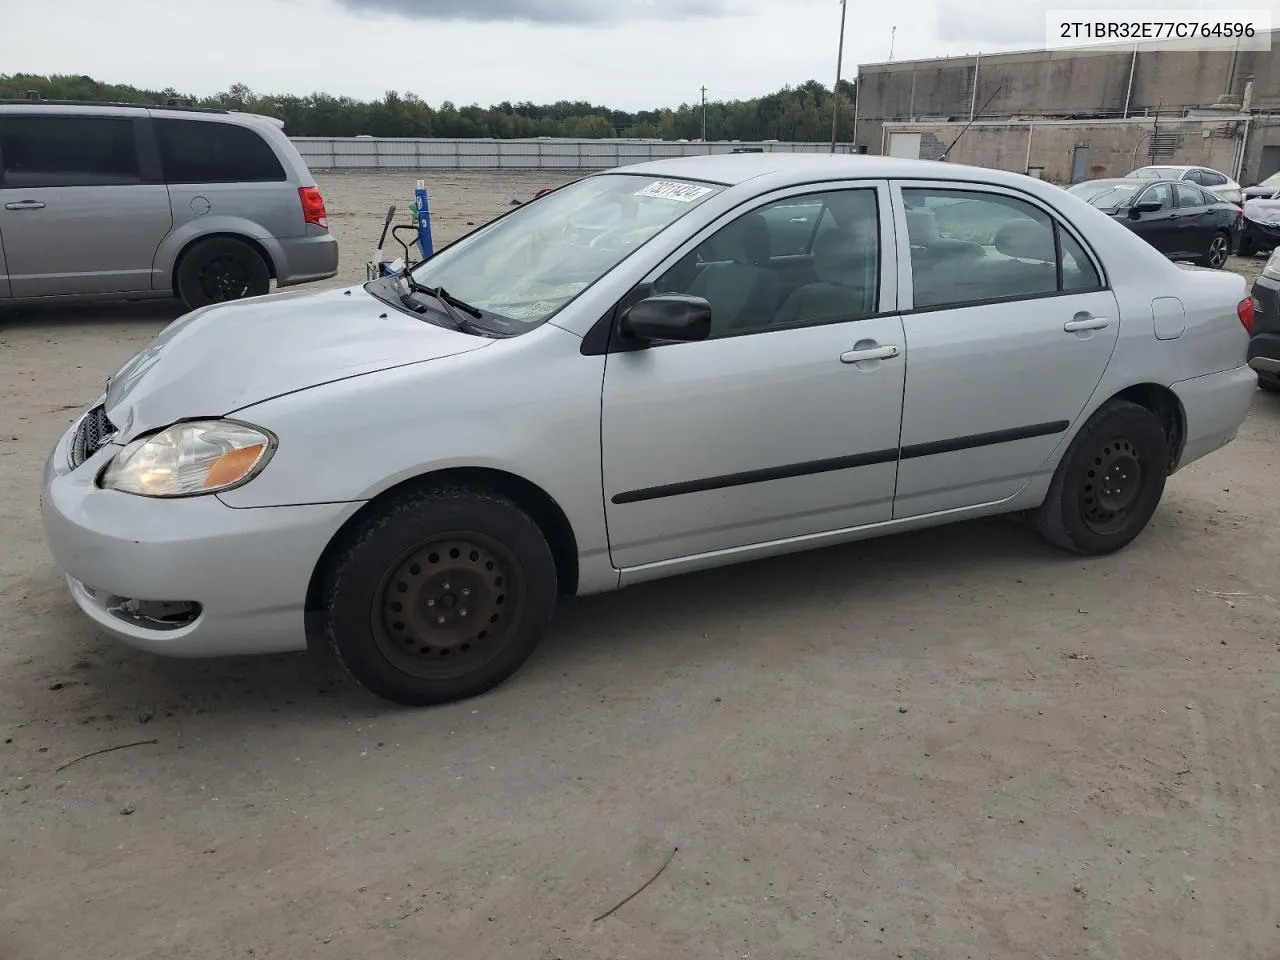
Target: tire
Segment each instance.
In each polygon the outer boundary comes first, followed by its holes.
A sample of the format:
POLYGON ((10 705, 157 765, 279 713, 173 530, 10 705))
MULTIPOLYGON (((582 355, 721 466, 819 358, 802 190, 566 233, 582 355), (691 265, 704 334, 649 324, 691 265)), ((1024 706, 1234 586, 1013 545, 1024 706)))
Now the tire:
POLYGON ((345 537, 323 581, 321 618, 325 635, 340 662, 358 683, 380 698, 406 706, 436 705, 473 697, 493 688, 513 674, 532 655, 553 612, 557 594, 556 565, 545 537, 535 522, 510 500, 479 488, 437 487, 405 494, 368 516, 345 537))
POLYGON ((1113 400, 1096 412, 1075 437, 1057 469, 1046 498, 1036 517, 1038 530, 1051 544, 1079 554, 1101 555, 1117 551, 1135 539, 1147 525, 1162 497, 1168 472, 1169 454, 1168 440, 1158 418, 1149 410, 1132 402, 1113 400), (1105 483, 1117 483, 1111 496, 1104 496, 1105 483))
POLYGON ((1212 235, 1204 254, 1199 260, 1200 265, 1214 269, 1222 269, 1225 265, 1230 254, 1231 245, 1229 233, 1220 230, 1212 235))
POLYGON ((267 294, 270 286, 270 271, 262 257, 253 247, 242 241, 227 237, 215 237, 197 242, 183 254, 176 273, 176 293, 190 311, 211 304, 267 294))
POLYGON ((1260 373, 1258 379, 1258 385, 1263 391, 1271 393, 1280 393, 1280 377, 1274 374, 1260 373))
POLYGON ((1253 257, 1258 251, 1248 239, 1242 237, 1239 244, 1237 254, 1242 257, 1253 257))

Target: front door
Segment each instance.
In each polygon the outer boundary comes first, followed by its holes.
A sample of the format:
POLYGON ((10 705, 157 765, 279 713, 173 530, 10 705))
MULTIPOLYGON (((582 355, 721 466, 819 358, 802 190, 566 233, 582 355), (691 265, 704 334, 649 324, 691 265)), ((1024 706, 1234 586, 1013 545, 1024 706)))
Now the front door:
POLYGON ((158 162, 138 151, 144 120, 121 117, 51 115, 0 115, 0 231, 3 235, 12 297, 31 297, 142 292, 153 289, 152 267, 156 251, 171 226, 169 194, 160 177, 158 162))
POLYGON ((1148 187, 1135 199, 1134 203, 1161 203, 1160 210, 1139 213, 1136 220, 1130 221, 1131 229, 1155 248, 1167 256, 1174 256, 1179 252, 1181 239, 1178 232, 1177 212, 1172 183, 1159 183, 1148 187))
POLYGON ((1117 303, 1081 242, 1037 203, 1015 191, 974 185, 959 190, 906 182, 894 191, 904 235, 909 217, 933 221, 937 237, 926 256, 916 256, 902 272, 901 287, 911 290, 910 308, 903 315, 908 357, 895 520, 1011 499, 1041 470, 1100 382, 1118 338, 1117 303), (1055 230, 1062 253, 1059 274, 1055 230))
POLYGON ((649 280, 658 291, 688 293, 706 298, 712 306, 713 332, 705 341, 620 350, 616 335, 606 363, 602 401, 602 467, 611 557, 616 568, 627 569, 884 521, 891 517, 906 357, 901 319, 895 312, 895 273, 887 185, 871 184, 808 191, 806 215, 816 224, 829 216, 833 225, 797 251, 790 224, 799 200, 796 189, 723 217, 657 268, 649 280), (798 258, 806 260, 807 274, 799 274, 798 258), (770 225, 784 233, 774 241, 770 225))

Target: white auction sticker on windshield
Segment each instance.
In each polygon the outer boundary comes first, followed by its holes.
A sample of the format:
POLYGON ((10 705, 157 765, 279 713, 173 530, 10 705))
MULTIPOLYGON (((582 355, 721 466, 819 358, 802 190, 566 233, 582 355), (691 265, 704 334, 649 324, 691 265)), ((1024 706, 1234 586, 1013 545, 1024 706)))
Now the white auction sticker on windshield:
POLYGON ((657 181, 637 191, 634 195, 639 196, 672 200, 683 203, 691 203, 713 192, 713 188, 686 183, 663 181, 657 181))

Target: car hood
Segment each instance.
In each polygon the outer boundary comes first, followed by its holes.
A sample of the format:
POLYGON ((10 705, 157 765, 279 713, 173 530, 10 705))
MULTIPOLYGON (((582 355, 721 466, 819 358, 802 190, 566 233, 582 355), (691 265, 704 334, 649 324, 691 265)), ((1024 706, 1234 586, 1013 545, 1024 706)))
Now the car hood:
POLYGON ((1280 200, 1264 199, 1247 199, 1243 206, 1245 217, 1253 221, 1261 223, 1273 223, 1280 222, 1280 200))
POLYGON ((394 309, 357 286, 320 291, 287 292, 199 309, 173 322, 110 379, 105 396, 105 410, 122 441, 182 419, 223 416, 268 399, 334 381, 466 352, 488 345, 493 340, 450 330, 394 309))

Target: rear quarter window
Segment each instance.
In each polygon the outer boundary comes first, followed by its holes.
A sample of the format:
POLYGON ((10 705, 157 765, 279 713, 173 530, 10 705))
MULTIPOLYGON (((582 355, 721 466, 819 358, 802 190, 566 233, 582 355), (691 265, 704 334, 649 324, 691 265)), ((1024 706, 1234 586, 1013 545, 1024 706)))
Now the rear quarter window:
POLYGON ((185 119, 157 118, 153 120, 166 179, 170 183, 284 182, 287 178, 285 170, 271 147, 256 131, 236 124, 185 119))

